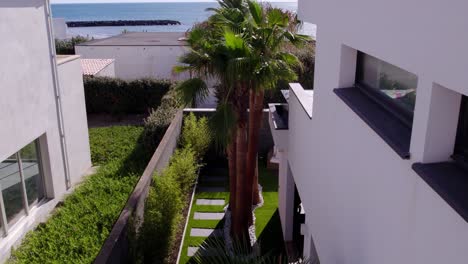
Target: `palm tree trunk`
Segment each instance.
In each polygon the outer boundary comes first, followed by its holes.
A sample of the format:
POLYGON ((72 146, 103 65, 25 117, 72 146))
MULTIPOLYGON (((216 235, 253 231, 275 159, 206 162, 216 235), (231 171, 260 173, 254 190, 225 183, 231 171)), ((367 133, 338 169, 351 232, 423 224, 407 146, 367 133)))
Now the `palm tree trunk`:
MULTIPOLYGON (((258 194, 258 180, 256 184, 255 181, 257 166, 258 161, 257 160, 258 152, 259 136, 260 128, 263 106, 263 100, 264 94, 263 89, 255 93, 252 89, 250 94, 249 105, 250 110, 249 113, 249 128, 247 158, 247 167, 246 171, 247 175, 247 184, 250 194, 247 198, 249 199, 247 202, 252 205, 254 202, 259 200, 258 194), (255 195, 254 193, 254 189, 257 189, 255 195), (252 186, 255 184, 257 185, 256 187, 252 186), (254 195, 257 196, 254 200, 254 195)), ((252 222, 252 219, 249 220, 252 222)))
POLYGON ((236 203, 235 201, 236 206, 234 215, 233 220, 233 234, 235 238, 241 241, 248 238, 249 215, 248 211, 252 212, 251 211, 251 207, 247 199, 248 194, 246 178, 246 167, 247 145, 247 131, 245 123, 241 123, 237 125, 236 148, 236 203))
MULTIPOLYGON (((235 218, 236 208, 236 134, 237 133, 233 132, 233 137, 230 143, 228 144, 227 149, 228 164, 229 170, 229 189, 230 193, 229 202, 229 206, 231 213, 231 219, 235 218)), ((231 228, 231 235, 233 235, 232 230, 231 228)))
POLYGON ((257 154, 256 163, 255 174, 253 184, 253 200, 252 205, 256 205, 260 203, 261 202, 259 190, 259 177, 258 160, 258 156, 257 154))

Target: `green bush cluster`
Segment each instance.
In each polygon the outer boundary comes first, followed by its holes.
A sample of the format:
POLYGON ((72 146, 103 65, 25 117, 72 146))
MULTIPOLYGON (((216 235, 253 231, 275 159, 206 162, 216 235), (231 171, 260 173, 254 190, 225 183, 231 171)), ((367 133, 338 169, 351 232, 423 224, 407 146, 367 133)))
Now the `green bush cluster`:
MULTIPOLYGON (((138 249, 135 258, 135 262, 140 263, 169 263, 168 256, 174 246, 176 234, 182 218, 182 213, 187 197, 189 197, 191 190, 195 183, 201 166, 199 157, 202 156, 192 146, 189 141, 182 140, 180 148, 174 153, 167 168, 163 170, 161 174, 155 174, 145 205, 144 218, 143 224, 138 231, 137 239, 138 249)), ((190 134, 195 132, 193 127, 199 127, 203 129, 209 129, 205 118, 198 119, 194 116, 185 117, 185 124, 191 125, 184 125, 182 134, 184 134, 191 139, 197 138, 190 134)), ((210 146, 212 140, 208 139, 203 141, 205 145, 198 144, 198 149, 205 150, 210 146)))
POLYGON ((89 177, 71 194, 65 199, 62 205, 55 210, 51 218, 45 223, 38 226, 36 230, 29 233, 19 248, 12 253, 11 263, 91 263, 100 251, 102 245, 109 234, 115 221, 118 217, 128 198, 145 167, 150 156, 141 143, 142 127, 123 127, 94 128, 90 130, 90 138, 93 163, 101 165, 96 174, 89 177))
POLYGON ((208 124, 208 120, 205 116, 199 119, 191 112, 184 120, 183 130, 181 136, 182 144, 186 145, 190 145, 199 156, 199 157, 203 157, 206 153, 210 145, 211 137, 211 132, 208 124))
POLYGON ((161 177, 155 177, 145 204, 144 221, 139 231, 138 250, 142 254, 136 262, 147 263, 165 263, 165 257, 170 250, 174 239, 175 231, 180 222, 181 216, 180 212, 183 207, 182 197, 179 186, 172 177, 163 176, 161 177))
POLYGON ((146 78, 147 79, 139 79, 128 81, 116 78, 104 77, 92 77, 86 76, 84 79, 84 84, 87 114, 96 113, 121 114, 137 114, 148 113, 150 109, 154 108, 159 106, 163 97, 170 89, 172 85, 171 81, 146 78))
POLYGON ((160 106, 155 109, 152 109, 149 116, 145 119, 144 123, 144 141, 147 146, 151 146, 153 147, 157 145, 163 136, 168 126, 169 126, 178 110, 182 107, 182 103, 177 93, 173 88, 163 96, 160 106))
POLYGON ((74 37, 70 38, 72 39, 61 40, 55 39, 56 54, 63 55, 74 55, 75 53, 75 45, 86 42, 91 40, 90 38, 81 36, 78 36, 74 37))

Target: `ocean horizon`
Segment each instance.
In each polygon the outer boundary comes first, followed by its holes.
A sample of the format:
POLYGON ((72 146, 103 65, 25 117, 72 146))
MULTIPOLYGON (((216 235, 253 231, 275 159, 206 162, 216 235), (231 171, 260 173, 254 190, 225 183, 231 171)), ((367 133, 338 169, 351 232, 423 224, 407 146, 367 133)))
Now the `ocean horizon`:
MULTIPOLYGON (((86 27, 68 28, 68 36, 74 36, 81 35, 96 38, 103 38, 117 35, 125 31, 136 32, 185 32, 192 28, 194 24, 204 21, 210 16, 210 12, 206 11, 207 8, 218 7, 218 2, 207 2, 202 0, 197 2, 152 2, 130 3, 55 3, 51 5, 53 18, 63 18, 67 21, 86 21, 109 20, 176 20, 182 23, 178 25, 152 26, 128 26, 106 27, 86 27)), ((297 2, 270 2, 273 6, 287 10, 296 12, 297 8, 297 2)), ((303 33, 310 35, 315 36, 315 26, 309 25, 304 25, 303 33)))

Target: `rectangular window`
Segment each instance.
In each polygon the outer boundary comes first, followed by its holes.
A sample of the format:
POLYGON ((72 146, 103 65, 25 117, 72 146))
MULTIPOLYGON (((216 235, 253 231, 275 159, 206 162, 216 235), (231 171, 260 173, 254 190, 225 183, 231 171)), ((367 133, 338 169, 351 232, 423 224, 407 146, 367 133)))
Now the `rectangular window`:
POLYGON ((358 56, 356 78, 356 83, 359 87, 364 88, 367 92, 371 94, 373 98, 379 101, 387 108, 407 121, 408 123, 412 123, 412 119, 415 105, 416 91, 418 79, 416 75, 391 64, 369 55, 358 51, 358 56))
POLYGON ((14 224, 20 217, 29 212, 29 207, 35 204, 45 197, 43 182, 43 175, 40 161, 38 141, 36 140, 23 148, 19 151, 0 163, 0 221, 1 227, 4 233, 8 233, 8 227, 14 224))
POLYGON ((462 99, 458 125, 457 134, 454 152, 454 159, 461 162, 466 165, 468 165, 468 97, 463 95, 462 99))

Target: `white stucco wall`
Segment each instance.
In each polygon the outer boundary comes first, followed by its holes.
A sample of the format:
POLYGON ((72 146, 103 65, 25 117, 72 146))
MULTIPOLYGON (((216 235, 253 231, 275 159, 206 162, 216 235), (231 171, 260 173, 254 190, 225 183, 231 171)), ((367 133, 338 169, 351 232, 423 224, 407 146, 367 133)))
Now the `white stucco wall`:
POLYGON ((321 263, 346 263, 359 264, 390 263, 465 263, 468 258, 468 224, 410 168, 414 162, 430 162, 447 160, 449 152, 453 148, 460 93, 468 94, 468 51, 468 36, 465 32, 468 25, 466 14, 468 3, 461 1, 422 0, 412 1, 387 1, 299 0, 299 14, 305 21, 317 24, 317 41, 314 104, 312 120, 308 118, 300 103, 294 95, 290 99, 289 163, 306 212, 306 221, 309 233, 313 236, 321 263), (366 124, 332 92, 334 88, 345 87, 354 84, 355 62, 355 50, 360 50, 418 75, 417 97, 410 152, 411 160, 403 160, 366 124))
POLYGON ((67 27, 66 22, 64 18, 53 18, 53 29, 54 37, 57 39, 66 39, 67 37, 67 27))
POLYGON ((180 56, 186 52, 187 47, 181 46, 76 46, 76 53, 82 56, 82 58, 97 59, 107 59, 111 58, 115 59, 115 77, 125 79, 134 79, 148 77, 169 79, 178 80, 187 78, 188 74, 178 75, 174 75, 172 71, 173 66, 177 64, 180 56))
MULTIPOLYGON (((40 0, 21 1, 13 0, 0 1, 0 57, 2 61, 0 68, 0 160, 4 160, 34 140, 39 138, 41 156, 44 169, 44 177, 47 200, 30 209, 30 214, 23 217, 13 225, 9 227, 9 235, 0 238, 0 263, 5 261, 9 257, 11 246, 20 242, 25 233, 31 230, 41 221, 45 220, 49 213, 66 192, 65 176, 60 144, 52 69, 52 64, 45 13, 44 1, 40 0)), ((77 156, 73 153, 69 153, 70 160, 86 160, 79 155, 87 155, 83 152, 77 156)), ((83 144, 85 140, 81 134, 80 141, 73 144, 83 144)), ((81 111, 81 109, 75 109, 72 111, 81 111)), ((74 129, 70 127, 66 130, 74 129)), ((81 165, 77 167, 85 168, 81 165)))
POLYGON ((83 81, 83 76, 81 72, 80 56, 69 56, 68 59, 58 63, 58 75, 60 83, 65 131, 69 161, 71 183, 74 184, 80 182, 83 174, 91 167, 91 161, 87 119, 83 81))

